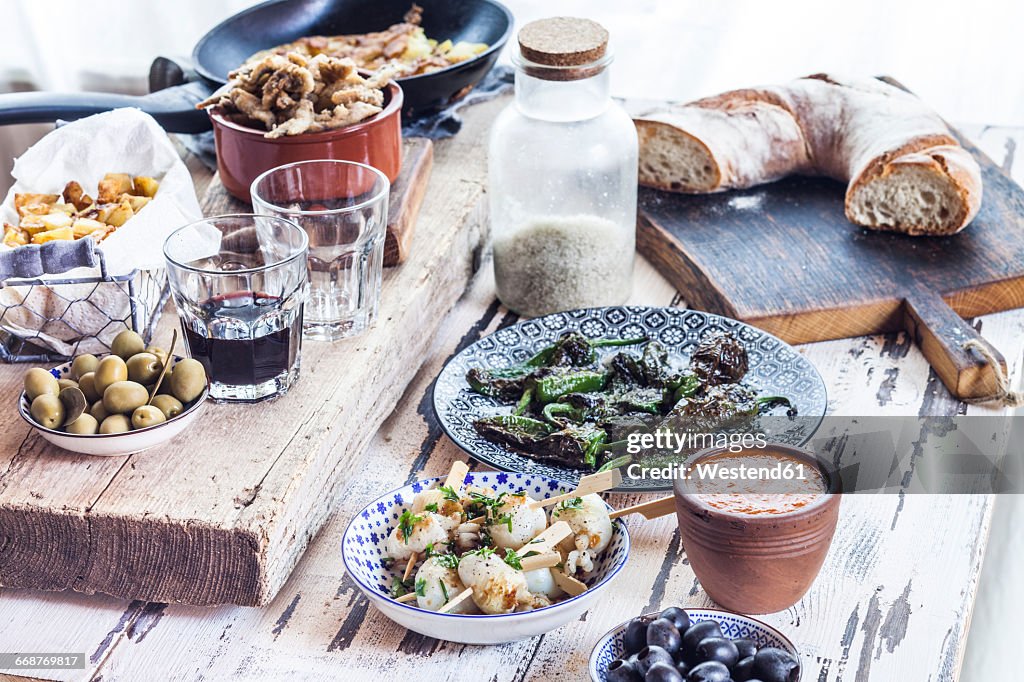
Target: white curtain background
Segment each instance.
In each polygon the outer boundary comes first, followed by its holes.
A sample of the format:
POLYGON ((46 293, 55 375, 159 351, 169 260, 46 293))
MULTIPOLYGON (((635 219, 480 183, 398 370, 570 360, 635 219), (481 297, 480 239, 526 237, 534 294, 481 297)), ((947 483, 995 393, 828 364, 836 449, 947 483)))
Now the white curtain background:
MULTIPOLYGON (((520 23, 555 14, 586 16, 599 21, 611 30, 616 60, 613 70, 613 92, 620 96, 685 100, 736 87, 774 82, 821 71, 860 75, 890 75, 898 78, 952 122, 1024 126, 1024 3, 1005 0, 863 0, 843 2, 813 0, 505 0, 520 23)), ((149 64, 155 56, 188 56, 195 42, 216 23, 252 3, 245 0, 126 1, 122 0, 0 0, 0 92, 39 89, 145 93, 149 64)), ((1005 498, 999 502, 962 680, 1017 679, 1009 667, 1019 646, 1019 613, 1024 604, 1024 588, 1017 578, 1024 560, 1021 499, 1005 498)), ((45 125, 0 127, 0 193, 7 190, 11 161, 50 128, 45 125)))

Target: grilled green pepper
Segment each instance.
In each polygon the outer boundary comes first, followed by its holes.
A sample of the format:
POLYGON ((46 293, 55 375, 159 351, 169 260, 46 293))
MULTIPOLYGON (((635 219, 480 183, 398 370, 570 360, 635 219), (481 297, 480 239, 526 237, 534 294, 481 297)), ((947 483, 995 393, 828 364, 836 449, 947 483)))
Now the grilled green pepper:
POLYGON ((585 393, 603 390, 607 379, 605 373, 587 370, 567 374, 551 376, 533 380, 534 397, 537 402, 543 405, 553 402, 562 396, 572 393, 585 393))

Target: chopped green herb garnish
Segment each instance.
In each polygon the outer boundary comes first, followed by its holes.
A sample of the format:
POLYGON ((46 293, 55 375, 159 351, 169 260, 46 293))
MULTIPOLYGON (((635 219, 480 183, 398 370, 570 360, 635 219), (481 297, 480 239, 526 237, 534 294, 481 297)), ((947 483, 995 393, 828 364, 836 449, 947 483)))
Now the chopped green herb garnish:
POLYGON ((415 585, 415 591, 418 597, 425 597, 426 580, 422 578, 416 580, 415 585))
POLYGON ((474 555, 478 555, 485 559, 496 552, 492 547, 481 547, 480 549, 474 550, 464 553, 463 557, 464 556, 473 554, 474 555))
POLYGON ((410 585, 404 582, 396 576, 397 577, 393 577, 390 593, 393 598, 397 598, 409 593, 410 589, 410 585))
POLYGON ((522 570, 521 558, 512 548, 506 548, 505 553, 504 560, 506 564, 515 569, 522 570))
POLYGON ((424 509, 429 512, 437 513, 438 511, 438 504, 436 503, 432 503, 425 505, 424 509))
POLYGON ((457 569, 459 562, 459 557, 453 554, 438 554, 433 556, 433 558, 437 564, 445 568, 452 569, 457 569))
POLYGON ((561 511, 573 509, 583 509, 583 503, 582 498, 578 496, 570 499, 564 500, 556 505, 556 509, 552 513, 553 516, 559 516, 561 511))
POLYGON ((406 509, 399 518, 399 532, 402 537, 403 541, 407 544, 416 524, 424 520, 425 518, 414 514, 410 511, 406 509))
POLYGON ((446 584, 443 580, 439 579, 439 584, 442 591, 444 598, 446 604, 450 599, 446 584))
POLYGON ((452 501, 459 502, 460 498, 457 492, 450 486, 441 486, 439 489, 443 495, 444 499, 452 501))
POLYGON ((510 534, 512 531, 512 523, 513 519, 511 514, 504 514, 496 520, 495 524, 502 524, 506 526, 510 534))

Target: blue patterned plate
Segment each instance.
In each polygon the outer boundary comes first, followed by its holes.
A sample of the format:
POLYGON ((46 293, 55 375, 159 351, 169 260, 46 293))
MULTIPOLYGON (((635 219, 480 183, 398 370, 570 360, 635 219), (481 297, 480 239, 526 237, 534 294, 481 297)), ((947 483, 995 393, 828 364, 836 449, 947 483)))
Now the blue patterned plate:
MULTIPOLYGON (((775 647, 787 651, 799 659, 799 653, 791 641, 778 630, 754 618, 718 609, 708 608, 684 608, 692 623, 710 620, 718 622, 723 635, 731 639, 747 638, 753 641, 759 649, 765 647, 775 647)), ((614 661, 622 657, 626 651, 622 640, 628 620, 606 633, 597 643, 591 653, 589 664, 589 672, 593 682, 606 682, 607 667, 614 661)), ((640 616, 654 620, 657 613, 640 616)))
MULTIPOLYGON (((568 311, 528 320, 500 330, 477 341, 450 359, 437 378, 433 392, 433 406, 442 429, 460 447, 475 458, 502 470, 532 473, 574 483, 589 471, 531 459, 502 445, 489 442, 476 432, 472 422, 482 417, 510 413, 512 408, 472 391, 465 377, 472 367, 503 367, 524 361, 568 331, 578 331, 590 338, 624 338, 644 336, 663 343, 680 363, 685 363, 695 346, 709 333, 722 330, 734 334, 748 351, 749 370, 745 380, 764 395, 784 395, 793 402, 800 416, 818 418, 797 420, 797 428, 771 436, 775 441, 798 446, 809 440, 826 411, 827 401, 824 382, 814 366, 791 346, 764 331, 733 319, 699 311, 675 308, 621 306, 568 311)), ((620 489, 632 492, 670 490, 673 481, 625 477, 620 489)), ((598 348, 597 352, 602 359, 624 349, 618 348, 598 348)))

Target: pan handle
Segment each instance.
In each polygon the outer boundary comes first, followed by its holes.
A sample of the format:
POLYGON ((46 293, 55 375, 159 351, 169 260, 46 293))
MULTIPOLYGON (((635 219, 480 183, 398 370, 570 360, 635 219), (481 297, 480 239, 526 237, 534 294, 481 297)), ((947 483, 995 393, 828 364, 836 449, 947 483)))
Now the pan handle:
POLYGON ((162 127, 169 132, 182 133, 198 133, 211 129, 208 115, 203 111, 195 110, 195 103, 209 94, 209 88, 201 83, 188 83, 145 96, 134 96, 108 93, 86 92, 57 93, 51 92, 29 92, 0 94, 0 125, 27 123, 54 122, 59 119, 69 121, 122 107, 135 107, 153 116, 162 127))

